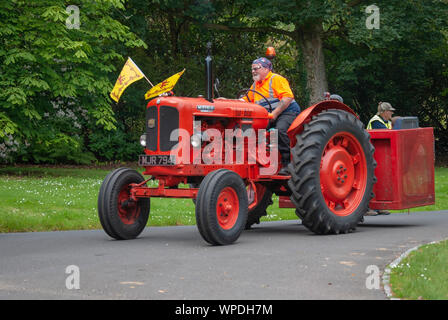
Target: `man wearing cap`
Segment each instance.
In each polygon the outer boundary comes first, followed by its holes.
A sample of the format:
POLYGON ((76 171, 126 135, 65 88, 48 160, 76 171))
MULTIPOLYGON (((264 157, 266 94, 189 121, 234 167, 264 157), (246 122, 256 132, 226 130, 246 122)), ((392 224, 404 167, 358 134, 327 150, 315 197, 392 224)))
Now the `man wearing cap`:
POLYGON ((290 161, 290 142, 287 131, 291 124, 300 112, 300 108, 295 99, 287 79, 280 75, 272 72, 272 64, 268 59, 263 57, 253 61, 252 66, 252 75, 254 82, 250 89, 257 91, 270 101, 268 102, 261 96, 250 90, 243 99, 249 102, 253 102, 269 109, 269 103, 272 109, 271 113, 273 118, 268 128, 276 128, 278 131, 278 148, 282 158, 282 167, 278 174, 283 175, 288 175, 287 166, 290 161))
MULTIPOLYGON (((386 102, 380 102, 378 105, 378 111, 376 115, 372 117, 367 126, 367 130, 378 129, 392 129, 392 115, 395 110, 390 103, 386 102)), ((386 210, 373 210, 369 209, 365 215, 367 216, 386 215, 390 215, 390 212, 386 210)))
POLYGON ((376 115, 371 118, 367 126, 368 131, 369 130, 374 129, 392 129, 392 116, 395 110, 391 105, 390 103, 386 102, 380 102, 378 105, 378 111, 376 115))

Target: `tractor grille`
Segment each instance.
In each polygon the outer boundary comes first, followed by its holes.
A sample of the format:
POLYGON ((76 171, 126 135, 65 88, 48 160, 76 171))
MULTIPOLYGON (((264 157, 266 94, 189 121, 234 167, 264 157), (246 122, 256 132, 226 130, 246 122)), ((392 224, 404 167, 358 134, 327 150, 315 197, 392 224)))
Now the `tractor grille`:
POLYGON ((157 108, 156 106, 152 106, 147 109, 146 116, 146 148, 149 150, 155 151, 157 150, 158 128, 158 115, 157 108))
POLYGON ((168 106, 161 106, 160 109, 160 151, 169 151, 178 143, 179 137, 178 132, 173 132, 174 130, 179 129, 179 113, 177 108, 168 106))
POLYGON ((178 132, 173 133, 174 130, 179 128, 179 112, 175 107, 165 106, 160 106, 160 114, 158 114, 158 110, 156 106, 152 106, 147 109, 146 116, 146 146, 148 150, 154 151, 158 151, 158 139, 160 139, 159 145, 160 147, 160 151, 169 151, 178 143, 179 137, 178 132), (174 140, 170 142, 170 136, 174 140))

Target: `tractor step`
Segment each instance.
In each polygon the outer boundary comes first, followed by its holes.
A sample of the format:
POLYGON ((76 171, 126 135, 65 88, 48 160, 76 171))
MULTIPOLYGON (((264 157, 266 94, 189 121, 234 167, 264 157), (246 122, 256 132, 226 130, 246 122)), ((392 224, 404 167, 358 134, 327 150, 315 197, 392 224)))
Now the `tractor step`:
POLYGON ((271 180, 283 181, 287 182, 291 177, 289 174, 288 176, 282 175, 273 175, 271 176, 263 176, 263 177, 256 180, 260 181, 273 181, 271 180))

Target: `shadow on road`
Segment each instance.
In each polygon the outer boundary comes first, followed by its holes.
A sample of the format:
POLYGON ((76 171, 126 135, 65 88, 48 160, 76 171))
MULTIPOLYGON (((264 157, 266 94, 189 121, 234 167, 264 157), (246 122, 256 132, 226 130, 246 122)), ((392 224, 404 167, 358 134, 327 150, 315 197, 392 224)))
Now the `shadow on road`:
MULTIPOLYGON (((201 237, 196 226, 174 226, 172 227, 147 227, 137 239, 129 240, 116 240, 109 237, 104 233, 100 233, 100 241, 118 246, 143 246, 150 245, 167 246, 170 244, 180 245, 186 247, 209 246, 201 237)), ((298 238, 299 237, 342 237, 343 235, 318 235, 312 232, 302 225, 300 220, 292 220, 288 221, 262 222, 253 226, 248 230, 244 230, 240 238, 237 243, 241 241, 241 238, 248 240, 261 237, 265 238, 282 236, 298 238)), ((388 221, 383 216, 382 221, 373 221, 370 219, 359 224, 354 232, 345 235, 348 236, 353 233, 378 232, 378 229, 390 230, 393 229, 402 230, 427 226, 425 223, 416 223, 414 220, 413 223, 397 223, 397 221, 388 221)), ((98 233, 95 233, 95 238, 98 238, 98 233)))

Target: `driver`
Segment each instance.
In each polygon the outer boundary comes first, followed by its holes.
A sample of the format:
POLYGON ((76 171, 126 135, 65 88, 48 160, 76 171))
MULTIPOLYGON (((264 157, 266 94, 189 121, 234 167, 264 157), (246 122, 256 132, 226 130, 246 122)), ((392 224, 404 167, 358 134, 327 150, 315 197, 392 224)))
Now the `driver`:
MULTIPOLYGON (((289 175, 287 167, 290 161, 290 141, 286 131, 300 112, 300 107, 295 99, 287 79, 280 75, 272 72, 272 63, 265 57, 256 59, 252 63, 252 75, 254 82, 250 89, 257 91, 268 99, 272 107, 272 119, 267 129, 274 128, 278 130, 278 148, 282 158, 282 167, 278 174, 281 175, 289 175)), ((246 101, 256 103, 268 109, 269 105, 263 97, 250 90, 247 95, 242 98, 246 101)))

